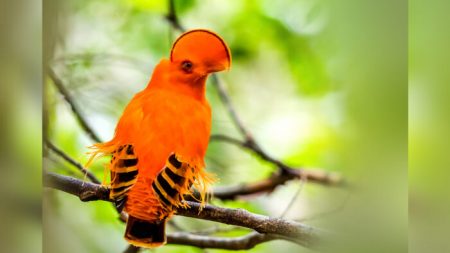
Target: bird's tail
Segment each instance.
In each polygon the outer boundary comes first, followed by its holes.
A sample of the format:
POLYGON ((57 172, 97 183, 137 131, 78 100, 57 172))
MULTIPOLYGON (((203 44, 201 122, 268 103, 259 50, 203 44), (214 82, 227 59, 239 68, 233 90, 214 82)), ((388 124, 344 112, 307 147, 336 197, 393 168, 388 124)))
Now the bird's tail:
POLYGON ((126 230, 125 235, 125 239, 131 244, 135 246, 143 247, 148 248, 153 248, 164 245, 166 242, 165 227, 166 219, 164 219, 153 221, 146 221, 129 215, 127 222, 126 230))

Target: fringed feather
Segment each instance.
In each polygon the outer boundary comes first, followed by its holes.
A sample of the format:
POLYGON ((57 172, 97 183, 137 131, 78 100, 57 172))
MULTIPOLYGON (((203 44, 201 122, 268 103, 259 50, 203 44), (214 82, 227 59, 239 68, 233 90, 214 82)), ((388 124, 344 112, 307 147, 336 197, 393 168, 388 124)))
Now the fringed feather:
MULTIPOLYGON (((92 144, 94 145, 87 147, 92 150, 86 153, 86 154, 90 156, 88 160, 84 166, 87 169, 89 169, 93 162, 105 156, 110 155, 114 151, 115 147, 116 146, 112 145, 108 142, 106 143, 100 143, 92 144)), ((103 175, 102 185, 107 185, 106 180, 109 167, 106 163, 104 169, 104 177, 103 175)))
POLYGON ((161 204, 168 212, 176 208, 188 208, 189 206, 185 200, 185 196, 189 196, 201 203, 201 209, 205 206, 210 186, 215 180, 213 175, 205 171, 203 167, 192 161, 185 160, 178 155, 172 154, 167 161, 165 167, 156 177, 152 184, 152 187, 156 195, 160 200, 161 204), (195 194, 195 190, 197 190, 199 194, 199 199, 195 194))

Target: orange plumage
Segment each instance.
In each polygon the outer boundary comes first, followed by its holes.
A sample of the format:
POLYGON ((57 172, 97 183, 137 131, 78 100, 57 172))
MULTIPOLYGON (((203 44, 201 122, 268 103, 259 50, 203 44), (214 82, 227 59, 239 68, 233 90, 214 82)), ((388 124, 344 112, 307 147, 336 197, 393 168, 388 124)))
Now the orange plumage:
POLYGON ((156 66, 148 86, 134 97, 127 106, 117 125, 113 139, 108 142, 95 144, 91 160, 100 155, 112 155, 111 163, 108 168, 111 172, 111 197, 116 203, 118 209, 124 209, 129 215, 125 237, 131 244, 146 247, 156 247, 165 243, 164 225, 166 220, 173 214, 174 207, 185 206, 183 195, 192 193, 191 185, 202 193, 202 204, 208 186, 212 181, 205 169, 204 159, 208 144, 211 126, 211 109, 205 97, 205 84, 208 74, 228 69, 231 63, 230 51, 222 39, 212 32, 205 30, 192 30, 181 35, 175 42, 172 48, 170 59, 164 59, 156 66))

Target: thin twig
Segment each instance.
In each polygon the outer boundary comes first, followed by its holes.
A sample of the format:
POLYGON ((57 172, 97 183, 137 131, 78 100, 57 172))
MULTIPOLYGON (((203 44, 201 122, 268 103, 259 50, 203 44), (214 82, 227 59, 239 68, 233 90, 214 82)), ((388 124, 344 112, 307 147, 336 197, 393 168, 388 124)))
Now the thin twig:
POLYGON ((301 176, 302 173, 306 174, 305 178, 309 181, 326 185, 332 185, 341 186, 346 185, 340 174, 328 172, 317 169, 311 170, 307 170, 295 168, 287 165, 279 160, 275 159, 262 149, 258 146, 254 146, 252 142, 242 141, 238 139, 225 135, 221 134, 215 134, 210 137, 210 141, 221 141, 229 143, 237 146, 243 148, 252 152, 265 161, 273 164, 282 169, 283 170, 278 173, 282 174, 289 175, 301 176))
POLYGON ((166 18, 174 29, 181 31, 179 32, 184 32, 185 30, 184 28, 179 21, 176 10, 174 0, 169 0, 168 3, 168 12, 166 16, 165 16, 166 18))
POLYGON ((262 159, 275 165, 281 169, 293 169, 293 168, 276 159, 271 156, 266 152, 262 150, 260 146, 255 143, 255 142, 250 140, 242 141, 232 137, 226 135, 220 134, 215 134, 210 137, 210 141, 222 141, 230 143, 246 149, 251 151, 257 155, 262 159))
POLYGON ((185 231, 185 229, 172 219, 173 220, 169 220, 167 224, 169 225, 178 231, 185 231))
POLYGON ((124 252, 125 253, 136 253, 140 251, 140 247, 135 246, 130 244, 126 249, 124 252))
MULTIPOLYGON (((147 65, 147 62, 137 58, 131 56, 118 54, 108 53, 94 53, 89 52, 85 53, 78 53, 66 54, 53 59, 51 64, 60 63, 64 63, 62 64, 80 61, 85 61, 90 60, 96 63, 106 62, 109 63, 112 61, 126 62, 134 67, 140 67, 143 71, 145 65, 147 65)), ((147 68, 145 66, 145 71, 147 68)))
POLYGON ((212 80, 212 83, 215 87, 222 102, 225 106, 231 118, 245 139, 248 144, 248 145, 252 145, 259 148, 259 145, 257 144, 249 130, 247 129, 243 123, 243 122, 237 113, 225 88, 223 84, 221 79, 216 75, 215 74, 211 76, 212 80))
POLYGON ((53 69, 49 67, 48 70, 48 75, 49 75, 60 94, 64 97, 65 101, 69 104, 71 109, 77 120, 82 128, 94 142, 101 142, 101 140, 88 123, 73 99, 69 92, 64 85, 62 81, 56 74, 53 69))
POLYGON ((328 215, 330 215, 338 212, 342 210, 346 205, 350 198, 351 194, 351 192, 348 192, 346 197, 345 198, 340 204, 333 208, 332 209, 317 213, 313 214, 309 216, 297 219, 294 219, 299 222, 310 221, 316 219, 322 218, 328 215))
MULTIPOLYGON (((289 181, 300 179, 303 177, 310 181, 331 186, 340 186, 344 185, 339 176, 325 171, 319 170, 288 169, 285 173, 282 173, 278 170, 275 172, 268 178, 258 181, 229 186, 221 186, 215 187, 212 191, 212 197, 223 200, 233 200, 242 197, 246 197, 271 192, 276 188, 284 184, 289 181)), ((193 195, 198 198, 200 194, 197 192, 193 195)), ((188 195, 187 199, 192 200, 188 195)))
POLYGON ((307 180, 304 174, 302 174, 301 177, 300 181, 301 181, 299 186, 297 190, 284 210, 280 216, 280 218, 284 218, 289 211, 290 210, 297 199, 304 187, 304 184, 305 186, 307 180))
MULTIPOLYGON (((274 234, 285 239, 307 247, 314 248, 319 240, 321 232, 313 228, 297 222, 276 218, 272 218, 265 216, 251 213, 243 209, 237 209, 225 208, 209 205, 202 207, 199 203, 187 201, 189 208, 177 208, 176 214, 188 217, 212 221, 249 228, 261 233, 274 234)), ((44 186, 60 190, 77 196, 83 201, 103 200, 110 201, 109 196, 109 189, 100 185, 88 182, 84 182, 78 179, 52 173, 44 173, 44 186)))
POLYGON ((277 187, 282 185, 288 181, 292 180, 299 179, 303 176, 309 181, 331 186, 340 186, 344 184, 339 176, 335 174, 320 170, 311 170, 289 169, 284 173, 277 171, 268 178, 258 181, 249 183, 245 183, 233 186, 229 186, 215 187, 213 192, 214 197, 225 200, 226 199, 235 199, 241 196, 245 196, 264 193, 273 191, 277 187))
POLYGON ((48 140, 44 140, 45 145, 56 154, 72 165, 76 168, 86 176, 93 182, 99 184, 101 183, 94 174, 93 174, 89 171, 82 165, 76 161, 71 157, 63 151, 57 147, 51 142, 48 140))
POLYGON ((231 200, 236 199, 242 196, 248 196, 257 194, 261 194, 273 191, 277 187, 292 179, 295 179, 295 177, 289 177, 278 173, 274 173, 271 177, 259 181, 248 183, 244 183, 232 186, 226 186, 214 187, 213 193, 213 197, 224 200, 231 200))

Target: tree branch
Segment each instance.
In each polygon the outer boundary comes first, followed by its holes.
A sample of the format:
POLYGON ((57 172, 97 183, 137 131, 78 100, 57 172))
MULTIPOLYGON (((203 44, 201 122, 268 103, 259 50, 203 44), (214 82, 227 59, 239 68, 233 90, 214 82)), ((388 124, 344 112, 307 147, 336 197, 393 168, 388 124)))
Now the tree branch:
MULTIPOLYGON (((190 208, 180 208, 175 211, 177 215, 213 221, 233 225, 249 228, 261 233, 275 235, 275 237, 267 237, 272 240, 281 238, 310 248, 314 248, 319 240, 319 231, 315 229, 296 222, 277 218, 271 218, 266 216, 254 214, 242 209, 237 209, 225 208, 207 205, 202 209, 199 203, 193 202, 188 202, 190 208)), ((101 200, 110 201, 108 188, 100 185, 88 182, 84 182, 78 179, 52 173, 44 173, 44 186, 60 190, 79 197, 81 201, 86 201, 101 200)), ((211 241, 211 245, 219 242, 215 239, 211 241)), ((220 240, 220 243, 227 243, 227 240, 220 240)), ((265 239, 263 241, 268 238, 260 238, 259 240, 265 239)), ((198 239, 203 237, 194 237, 198 239)))
POLYGON ((175 5, 174 0, 169 0, 168 3, 168 12, 166 16, 167 21, 169 21, 169 22, 173 28, 182 32, 186 30, 184 28, 179 21, 178 17, 176 13, 175 5))
POLYGON ((94 174, 93 174, 89 171, 82 165, 76 161, 71 157, 64 152, 53 144, 53 143, 46 139, 45 138, 44 142, 46 146, 56 154, 75 167, 81 172, 85 175, 94 183, 99 184, 101 183, 94 174))
POLYGON ((341 179, 338 175, 324 171, 318 170, 287 169, 285 169, 283 174, 281 171, 276 171, 271 177, 256 182, 240 184, 241 185, 229 186, 215 187, 213 193, 215 198, 224 199, 235 199, 239 197, 273 191, 277 187, 284 184, 288 181, 293 180, 300 180, 303 176, 306 180, 326 185, 344 185, 341 179))
POLYGON ((109 189, 101 185, 89 182, 84 182, 81 180, 67 176, 60 175, 55 173, 48 172, 44 172, 43 181, 43 185, 46 187, 54 188, 79 197, 81 201, 86 202, 86 201, 101 200, 110 201, 109 196, 109 189))
POLYGON ((211 78, 212 82, 212 83, 215 87, 218 93, 219 97, 226 108, 232 120, 238 129, 239 131, 244 137, 247 143, 252 143, 252 145, 256 147, 259 146, 254 139, 252 134, 250 132, 246 127, 240 117, 237 113, 225 88, 221 80, 216 74, 213 74, 211 78))
POLYGON ((171 234, 167 236, 167 240, 168 244, 186 245, 193 246, 200 248, 213 248, 217 249, 240 250, 245 250, 250 249, 259 244, 273 240, 284 239, 283 237, 271 234, 261 234, 257 232, 253 232, 248 234, 244 236, 233 238, 224 238, 198 235, 190 233, 181 232, 177 232, 171 234))
POLYGON ((303 177, 309 182, 320 183, 318 184, 333 186, 346 186, 346 183, 339 174, 317 169, 313 170, 309 170, 294 168, 285 164, 269 155, 253 142, 239 140, 230 136, 219 134, 211 136, 210 141, 221 141, 229 143, 248 150, 252 152, 265 161, 274 164, 280 169, 272 174, 272 176, 266 179, 257 182, 238 185, 234 186, 218 187, 214 189, 214 196, 221 199, 234 199, 239 196, 254 194, 256 193, 269 192, 288 181, 296 179, 300 179, 303 177))
POLYGON ((135 246, 130 244, 124 252, 125 253, 136 253, 140 251, 140 247, 135 246))
POLYGON ((273 164, 282 169, 293 169, 282 162, 272 157, 267 153, 261 149, 259 145, 257 145, 254 141, 250 140, 242 141, 232 137, 225 135, 221 134, 217 134, 210 137, 210 141, 221 141, 236 145, 240 147, 248 150, 259 156, 262 159, 273 164))
POLYGON ((302 174, 309 181, 319 183, 324 185, 341 186, 344 184, 338 175, 319 170, 310 170, 290 169, 285 171, 285 173, 280 173, 280 171, 275 172, 271 177, 256 182, 239 184, 241 185, 229 186, 215 187, 213 193, 215 198, 232 200, 242 196, 265 193, 266 192, 271 192, 277 187, 284 184, 288 181, 293 180, 299 180, 302 178, 302 174))
POLYGON ((229 143, 251 151, 262 159, 277 166, 278 167, 284 169, 279 173, 282 175, 292 176, 293 178, 300 177, 303 173, 307 181, 321 184, 328 185, 342 186, 346 184, 342 177, 339 174, 316 169, 317 170, 306 170, 294 168, 274 158, 264 151, 258 146, 254 146, 254 143, 246 141, 242 141, 229 136, 220 134, 210 136, 210 141, 221 141, 229 143))

